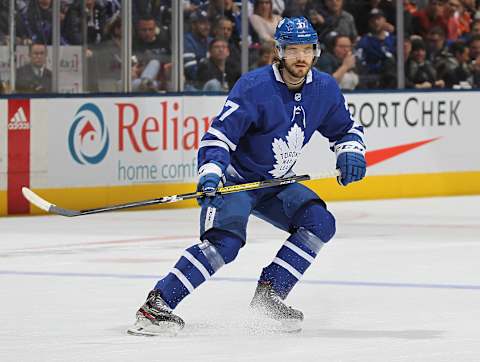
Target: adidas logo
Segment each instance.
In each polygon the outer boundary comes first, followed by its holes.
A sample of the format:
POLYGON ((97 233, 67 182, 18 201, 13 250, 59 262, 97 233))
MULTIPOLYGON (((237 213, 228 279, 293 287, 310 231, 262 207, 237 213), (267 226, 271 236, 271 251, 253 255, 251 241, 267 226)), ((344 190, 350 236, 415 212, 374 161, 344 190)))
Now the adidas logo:
POLYGON ((20 107, 14 115, 9 121, 8 126, 8 130, 29 130, 30 128, 30 124, 27 118, 23 109, 23 107, 20 107))

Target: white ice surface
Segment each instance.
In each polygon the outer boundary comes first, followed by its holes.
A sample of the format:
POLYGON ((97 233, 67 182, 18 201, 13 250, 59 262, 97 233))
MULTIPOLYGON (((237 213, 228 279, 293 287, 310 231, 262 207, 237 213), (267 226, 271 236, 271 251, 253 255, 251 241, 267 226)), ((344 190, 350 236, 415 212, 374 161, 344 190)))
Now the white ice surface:
POLYGON ((337 235, 321 252, 316 262, 306 273, 304 281, 293 290, 286 302, 304 311, 306 317, 303 331, 298 334, 280 334, 258 329, 247 309, 262 267, 269 263, 287 235, 253 216, 250 221, 247 245, 241 251, 236 261, 220 270, 216 276, 189 296, 176 310, 187 322, 185 329, 175 338, 136 337, 127 335, 124 330, 134 322, 135 312, 159 277, 168 271, 184 248, 196 242, 198 229, 198 209, 114 213, 71 218, 53 216, 0 218, 0 361, 263 361, 286 361, 455 362, 480 361, 480 197, 447 198, 329 203, 337 219, 337 235))

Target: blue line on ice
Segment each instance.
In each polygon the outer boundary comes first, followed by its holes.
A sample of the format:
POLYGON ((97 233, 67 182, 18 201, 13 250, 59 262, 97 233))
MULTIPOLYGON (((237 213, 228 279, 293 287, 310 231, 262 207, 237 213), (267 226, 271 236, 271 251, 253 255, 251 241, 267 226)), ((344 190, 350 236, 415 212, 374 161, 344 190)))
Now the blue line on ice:
MULTIPOLYGON (((474 290, 480 290, 480 285, 449 284, 427 283, 386 282, 351 281, 331 280, 307 280, 301 280, 302 283, 316 285, 351 286, 376 287, 407 288, 436 289, 451 289, 474 290)), ((151 279, 158 280, 163 276, 157 275, 133 274, 92 273, 68 272, 48 272, 0 270, 0 275, 33 276, 56 277, 74 277, 97 278, 137 279, 151 279)), ((211 281, 230 282, 255 282, 258 280, 253 278, 229 277, 213 277, 211 281)))

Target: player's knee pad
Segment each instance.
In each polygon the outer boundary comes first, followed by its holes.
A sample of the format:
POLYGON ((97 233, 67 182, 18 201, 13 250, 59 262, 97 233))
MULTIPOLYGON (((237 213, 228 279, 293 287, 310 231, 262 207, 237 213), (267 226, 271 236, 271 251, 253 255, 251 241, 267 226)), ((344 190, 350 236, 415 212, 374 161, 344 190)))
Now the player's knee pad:
POLYGON ((237 256, 240 249, 244 243, 239 237, 231 233, 217 229, 212 229, 205 234, 204 240, 209 242, 220 256, 225 264, 232 262, 237 256))
POLYGON ((327 210, 323 203, 315 201, 308 203, 301 207, 294 216, 293 221, 293 226, 296 228, 304 228, 320 239, 324 243, 328 242, 334 235, 336 231, 335 220, 334 216, 327 210))

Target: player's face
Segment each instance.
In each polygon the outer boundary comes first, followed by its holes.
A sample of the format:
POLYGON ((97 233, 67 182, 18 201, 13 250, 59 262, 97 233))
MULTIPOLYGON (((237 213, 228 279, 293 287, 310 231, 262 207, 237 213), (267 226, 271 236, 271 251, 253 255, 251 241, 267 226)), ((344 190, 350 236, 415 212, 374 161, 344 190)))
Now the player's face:
POLYGON ((285 50, 284 61, 285 69, 293 76, 299 78, 305 77, 308 72, 312 68, 315 52, 312 44, 306 44, 302 45, 298 45, 288 45, 285 50))

